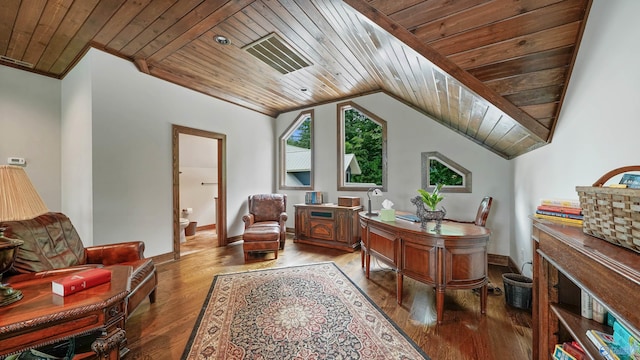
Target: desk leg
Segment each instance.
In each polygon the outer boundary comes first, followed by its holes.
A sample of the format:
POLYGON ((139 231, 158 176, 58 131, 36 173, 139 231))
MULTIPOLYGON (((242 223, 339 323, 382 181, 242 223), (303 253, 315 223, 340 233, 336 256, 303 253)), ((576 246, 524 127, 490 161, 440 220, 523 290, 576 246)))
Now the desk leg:
POLYGON ((118 328, 109 334, 105 334, 99 337, 95 340, 91 346, 92 350, 97 354, 99 359, 104 360, 120 360, 120 353, 122 345, 126 342, 126 332, 122 329, 118 328))
POLYGON ((481 314, 486 314, 487 295, 488 293, 488 285, 486 284, 482 286, 481 291, 481 314))
POLYGON ((437 324, 439 325, 443 323, 444 302, 445 292, 445 288, 443 287, 437 287, 436 290, 436 298, 437 320, 437 324))
POLYGON ((403 283, 403 274, 399 271, 398 270, 396 271, 397 275, 397 301, 400 306, 402 304, 402 300, 403 294, 402 295, 403 283))
POLYGON ((365 257, 366 258, 365 263, 365 274, 367 279, 369 279, 370 273, 370 257, 371 257, 369 252, 367 250, 365 257))

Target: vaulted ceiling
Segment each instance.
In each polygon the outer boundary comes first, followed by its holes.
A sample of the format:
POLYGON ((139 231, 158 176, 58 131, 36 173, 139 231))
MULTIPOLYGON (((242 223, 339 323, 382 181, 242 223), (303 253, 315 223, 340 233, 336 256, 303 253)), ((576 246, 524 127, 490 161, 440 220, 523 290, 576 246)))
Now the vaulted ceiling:
POLYGON ((273 117, 281 113, 380 91, 384 92, 507 159, 513 158, 550 142, 556 125, 592 0, 234 0, 2 0, 0 15, 0 64, 62 79, 91 46, 134 62, 139 70, 156 77, 273 117), (215 40, 222 35, 229 44, 215 40))

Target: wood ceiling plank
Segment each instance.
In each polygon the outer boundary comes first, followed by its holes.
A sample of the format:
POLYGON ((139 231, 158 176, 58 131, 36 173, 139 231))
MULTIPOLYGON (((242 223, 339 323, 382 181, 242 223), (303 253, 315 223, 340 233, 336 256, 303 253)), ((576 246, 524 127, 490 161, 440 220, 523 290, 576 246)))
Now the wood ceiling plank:
MULTIPOLYGON (((336 26, 345 21, 342 19, 349 18, 348 14, 355 16, 343 3, 333 2, 325 2, 323 7, 320 2, 315 6, 305 4, 302 8, 308 17, 308 21, 316 24, 320 33, 316 33, 310 34, 317 39, 321 39, 324 33, 326 44, 322 44, 330 51, 330 57, 337 63, 327 70, 340 70, 342 77, 353 76, 355 80, 355 86, 351 89, 356 89, 362 87, 369 89, 375 86, 379 87, 379 79, 372 71, 363 64, 371 61, 364 61, 356 55, 352 48, 345 43, 342 38, 345 34, 339 31, 336 26), (319 21, 320 17, 325 20, 319 21)), ((352 40, 357 34, 357 30, 354 26, 344 28, 344 31, 348 31, 352 40)), ((290 7, 290 3, 296 2, 291 0, 283 0, 285 6, 290 7)), ((300 25, 305 28, 313 28, 304 21, 300 25)), ((294 17, 298 17, 303 15, 293 13, 294 17)), ((356 20, 348 22, 354 24, 356 20)))
POLYGON ((454 77, 472 91, 494 105, 498 107, 509 116, 515 119, 522 125, 531 131, 534 136, 542 140, 549 138, 550 134, 549 130, 543 127, 534 119, 507 100, 486 87, 483 83, 476 79, 454 62, 438 53, 432 48, 427 46, 421 42, 406 29, 398 26, 383 14, 359 0, 343 0, 348 4, 375 23, 432 62, 448 74, 454 77))
POLYGON ((518 125, 511 120, 505 117, 501 117, 491 130, 483 142, 487 146, 494 148, 498 142, 505 138, 508 133, 518 125))
POLYGON ((512 158, 519 153, 519 151, 533 147, 538 147, 544 145, 545 143, 533 140, 528 133, 523 127, 516 125, 508 130, 508 131, 493 144, 493 148, 499 153, 507 154, 507 158, 512 158))
POLYGON ((65 17, 69 10, 74 0, 57 0, 55 1, 48 1, 39 19, 38 24, 35 29, 31 40, 24 54, 23 60, 30 63, 35 64, 39 61, 46 48, 46 44, 49 43, 60 23, 65 17))
POLYGON ((472 110, 473 103, 476 96, 466 89, 462 87, 461 99, 461 103, 460 107, 461 111, 460 116, 460 120, 458 124, 458 131, 462 133, 466 133, 468 128, 472 110))
POLYGON ((153 41, 181 19, 200 5, 203 0, 180 0, 171 5, 168 9, 158 16, 152 23, 148 25, 134 38, 128 41, 126 45, 120 48, 119 52, 123 55, 131 58, 135 57, 146 58, 151 54, 142 53, 141 50, 153 41))
POLYGON ((105 25, 92 39, 95 43, 105 46, 115 38, 120 33, 126 28, 128 24, 132 22, 149 4, 152 0, 138 0, 134 1, 126 1, 108 21, 105 25))
MULTIPOLYGON (((359 62, 364 66, 367 72, 378 87, 387 89, 391 94, 398 94, 401 90, 392 83, 389 89, 385 87, 385 80, 391 76, 389 69, 376 61, 378 52, 378 46, 375 41, 376 39, 369 36, 361 27, 361 23, 355 14, 346 13, 343 11, 333 10, 330 16, 326 17, 327 21, 341 34, 342 41, 359 62)), ((330 8, 328 2, 323 2, 320 0, 321 6, 328 13, 330 8)))
MULTIPOLYGON (((486 143, 487 138, 491 132, 496 131, 496 127, 504 116, 504 113, 495 107, 490 106, 483 117, 475 137, 478 141, 482 143, 486 143)), ((502 122, 506 123, 507 121, 502 122)))
POLYGON ((490 106, 485 101, 476 98, 473 103, 466 132, 467 135, 475 139, 476 135, 485 116, 490 106))
POLYGON ((558 108, 558 104, 554 102, 549 103, 545 103, 532 105, 522 106, 521 105, 521 109, 529 114, 538 120, 546 118, 550 118, 554 117, 557 112, 558 108))
POLYGON ((34 1, 22 2, 20 5, 20 9, 14 23, 10 41, 5 55, 13 59, 24 60, 24 54, 31 40, 33 34, 46 4, 46 0, 32 0, 34 1))
POLYGON ((70 70, 70 66, 78 59, 79 54, 86 50, 87 45, 93 38, 105 25, 112 17, 126 0, 100 0, 97 5, 78 31, 68 43, 64 50, 53 64, 49 71, 58 74, 63 74, 70 70))
POLYGON ((49 72, 71 40, 75 37, 82 26, 98 4, 100 0, 87 0, 83 1, 76 1, 72 4, 44 51, 35 68, 40 71, 49 72))
POLYGON ((168 29, 162 34, 140 51, 140 55, 147 54, 149 61, 156 62, 160 61, 164 58, 205 33, 215 26, 253 2, 255 0, 238 0, 234 1, 221 0, 217 1, 209 1, 202 4, 194 11, 190 13, 168 29))
POLYGON ((389 16, 398 12, 406 9, 411 7, 424 1, 425 0, 396 0, 392 1, 386 0, 369 0, 369 4, 389 16))
POLYGON ((538 88, 530 90, 524 91, 514 94, 505 96, 505 98, 512 102, 517 106, 524 106, 545 103, 555 102, 559 101, 562 91, 562 86, 549 86, 544 88, 538 88))
POLYGON ((153 0, 151 4, 138 13, 113 39, 106 44, 105 48, 118 52, 131 41, 136 38, 148 27, 152 24, 163 14, 176 3, 177 0, 153 0))
POLYGON ((501 79, 485 82, 487 86, 503 96, 514 94, 522 91, 526 91, 538 88, 545 87, 552 85, 557 85, 561 86, 565 83, 567 68, 563 68, 556 68, 527 73, 517 76, 512 76, 508 78, 501 79))
POLYGON ((581 25, 580 21, 569 24, 514 38, 498 43, 449 56, 449 59, 464 69, 467 68, 476 67, 520 57, 532 53, 539 52, 561 47, 570 46, 575 43, 581 25))
POLYGON ((456 130, 459 128, 461 107, 461 103, 460 103, 462 87, 459 82, 452 78, 448 77, 447 80, 447 86, 449 110, 449 125, 452 129, 456 130))
POLYGON ((483 3, 494 1, 495 0, 459 0, 455 1, 445 0, 432 0, 428 1, 423 1, 415 5, 393 14, 389 17, 408 30, 412 31, 421 25, 447 16, 453 14, 478 6, 483 3))
MULTIPOLYGON (((413 32, 420 40, 447 54, 468 50, 469 46, 476 47, 503 40, 511 36, 519 36, 554 26, 554 23, 563 24, 569 22, 560 16, 560 20, 555 20, 555 12, 561 12, 566 16, 564 9, 572 4, 566 1, 556 0, 525 0, 521 1, 505 0, 496 0, 489 3, 485 3, 458 13, 426 23, 417 28, 413 32), (542 22, 540 16, 554 16, 553 22, 545 18, 542 22), (555 3, 560 3, 555 6, 548 6, 555 3), (455 50, 458 46, 461 50, 455 50)), ((578 7, 574 3, 572 7, 578 7)))
POLYGON ((467 70, 471 75, 484 82, 515 76, 521 74, 560 67, 564 67, 571 62, 572 54, 574 50, 574 46, 569 46, 531 54, 506 61, 468 69, 467 70))
POLYGON ((16 21, 20 7, 20 0, 7 0, 2 2, 2 11, 0 11, 0 54, 7 56, 7 51, 9 47, 9 43, 11 39, 11 35, 13 30, 13 26, 16 21))

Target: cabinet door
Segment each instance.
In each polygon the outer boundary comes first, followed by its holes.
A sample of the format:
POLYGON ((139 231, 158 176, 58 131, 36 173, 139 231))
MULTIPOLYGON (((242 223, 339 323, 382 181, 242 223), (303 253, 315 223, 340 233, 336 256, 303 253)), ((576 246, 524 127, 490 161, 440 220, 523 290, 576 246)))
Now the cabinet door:
POLYGON ((389 264, 393 264, 394 268, 398 263, 398 247, 399 240, 394 233, 389 232, 379 229, 370 227, 368 235, 368 248, 370 252, 380 259, 389 264))
POLYGON ((309 214, 308 209, 296 207, 295 227, 296 237, 298 238, 305 237, 310 237, 309 218, 309 214))
POLYGON ((350 238, 351 226, 349 215, 349 212, 344 210, 335 210, 336 220, 335 222, 336 226, 336 241, 343 243, 349 243, 350 238))

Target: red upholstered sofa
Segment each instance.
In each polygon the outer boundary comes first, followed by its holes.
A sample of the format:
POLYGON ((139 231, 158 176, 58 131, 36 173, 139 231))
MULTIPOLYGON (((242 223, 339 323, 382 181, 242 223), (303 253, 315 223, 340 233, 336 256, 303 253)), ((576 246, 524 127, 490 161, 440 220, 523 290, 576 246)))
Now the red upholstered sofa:
POLYGON ((131 291, 127 299, 127 318, 145 298, 149 297, 151 303, 155 303, 155 293, 157 285, 157 271, 152 259, 145 259, 143 254, 145 246, 143 241, 136 241, 89 247, 84 246, 69 218, 61 213, 50 212, 29 220, 0 222, 0 227, 6 227, 5 236, 25 241, 19 249, 14 263, 9 271, 3 275, 3 282, 11 284, 32 279, 36 277, 43 277, 63 272, 71 272, 86 268, 113 265, 118 264, 131 266, 131 291))

